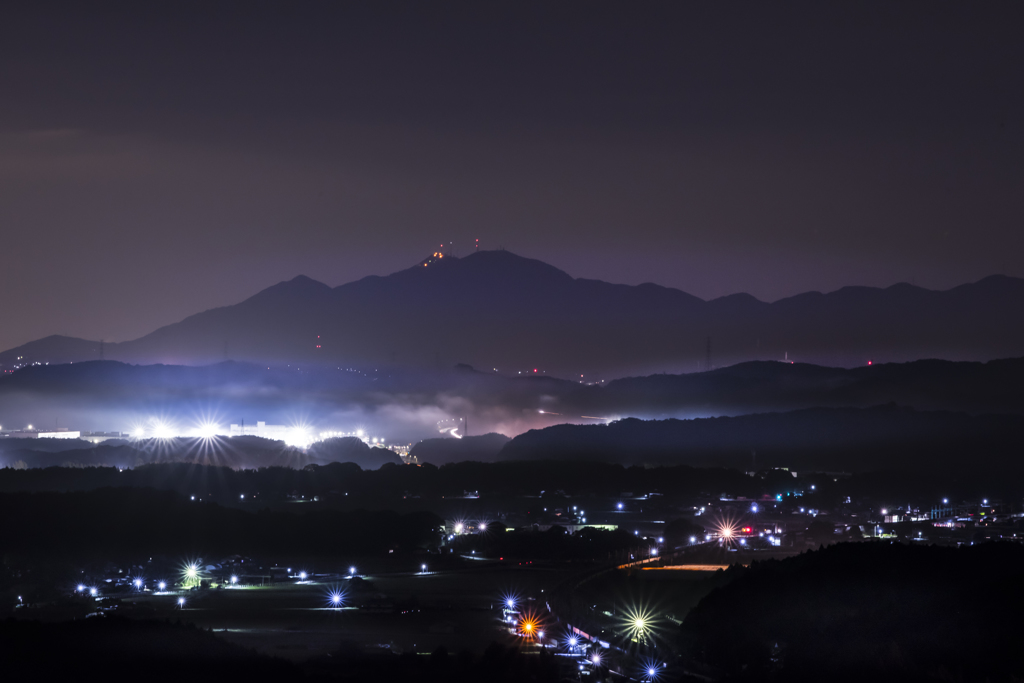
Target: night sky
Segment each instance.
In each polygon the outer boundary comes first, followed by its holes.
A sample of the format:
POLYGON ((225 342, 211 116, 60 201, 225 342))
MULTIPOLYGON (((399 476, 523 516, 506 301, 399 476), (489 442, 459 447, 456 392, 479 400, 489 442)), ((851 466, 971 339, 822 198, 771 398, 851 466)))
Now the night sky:
POLYGON ((635 284, 650 280, 708 298, 745 290, 767 301, 804 291, 905 281, 943 289, 994 273, 1024 276, 1024 51, 1020 3, 764 3, 556 3, 277 3, 183 3, 79 4, 8 3, 0 19, 0 349, 54 333, 125 341, 204 309, 236 302, 269 285, 302 273, 332 285, 410 267, 444 242, 465 255, 475 240, 551 263, 575 276, 635 284))

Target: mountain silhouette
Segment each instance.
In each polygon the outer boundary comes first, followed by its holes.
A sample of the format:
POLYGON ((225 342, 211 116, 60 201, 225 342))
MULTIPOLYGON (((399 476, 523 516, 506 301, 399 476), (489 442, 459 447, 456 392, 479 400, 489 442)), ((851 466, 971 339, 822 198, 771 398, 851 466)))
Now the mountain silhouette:
POLYGON ((506 374, 543 373, 586 381, 660 372, 686 372, 750 360, 792 360, 823 365, 852 367, 874 362, 899 362, 920 359, 983 360, 1024 355, 1024 280, 996 275, 946 291, 933 291, 902 283, 887 288, 847 287, 831 293, 810 292, 767 304, 743 293, 706 301, 677 290, 652 284, 630 286, 572 277, 553 266, 504 251, 487 251, 460 258, 432 258, 388 276, 371 276, 332 289, 303 275, 268 288, 238 304, 205 311, 131 341, 104 344, 54 335, 0 354, 0 364, 5 371, 33 363, 64 363, 105 358, 132 363, 204 365, 230 359, 268 365, 441 368, 460 362, 506 374))

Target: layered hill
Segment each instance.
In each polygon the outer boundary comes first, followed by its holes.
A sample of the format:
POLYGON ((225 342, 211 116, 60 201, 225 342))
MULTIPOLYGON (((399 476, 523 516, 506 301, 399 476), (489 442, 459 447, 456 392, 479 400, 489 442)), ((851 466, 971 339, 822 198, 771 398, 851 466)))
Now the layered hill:
POLYGON ((1024 357, 979 363, 930 360, 847 369, 764 361, 744 363, 708 372, 626 378, 592 386, 548 377, 510 377, 461 367, 439 371, 362 372, 333 368, 273 368, 233 362, 204 366, 137 366, 111 361, 28 367, 0 377, 0 425, 7 429, 51 425, 86 431, 130 431, 153 418, 186 429, 200 422, 231 423, 265 421, 269 424, 304 425, 311 429, 351 432, 361 429, 394 443, 410 443, 437 436, 445 420, 468 418, 473 439, 437 439, 419 446, 425 459, 436 464, 466 459, 487 459, 501 447, 500 437, 475 438, 490 431, 510 436, 560 423, 592 424, 627 417, 651 419, 729 416, 820 407, 863 408, 892 403, 925 411, 946 411, 970 414, 1024 414, 1024 357))
POLYGON ((229 359, 267 365, 379 368, 384 367, 448 368, 458 361, 508 374, 527 372, 595 380, 665 371, 684 372, 707 368, 709 339, 712 365, 722 366, 744 361, 789 359, 823 365, 853 367, 867 364, 921 359, 980 360, 1024 355, 1024 280, 997 275, 946 291, 931 291, 903 283, 886 288, 848 287, 827 294, 812 292, 766 304, 744 293, 706 301, 674 289, 651 284, 629 286, 573 277, 549 265, 504 251, 490 251, 461 258, 431 258, 411 268, 385 277, 372 276, 334 288, 302 276, 273 286, 236 305, 206 311, 132 341, 106 344, 64 337, 48 337, 0 354, 4 371, 34 363, 65 363, 104 358, 134 363, 202 365, 229 359))
POLYGON ((864 409, 808 409, 790 412, 685 420, 644 421, 631 418, 604 425, 559 425, 519 435, 506 444, 497 457, 501 460, 565 460, 609 462, 632 465, 669 465, 712 466, 754 470, 781 466, 798 470, 862 472, 871 470, 904 469, 922 472, 961 467, 969 460, 988 470, 1021 470, 1024 465, 1024 415, 971 415, 945 412, 921 412, 893 405, 864 409))

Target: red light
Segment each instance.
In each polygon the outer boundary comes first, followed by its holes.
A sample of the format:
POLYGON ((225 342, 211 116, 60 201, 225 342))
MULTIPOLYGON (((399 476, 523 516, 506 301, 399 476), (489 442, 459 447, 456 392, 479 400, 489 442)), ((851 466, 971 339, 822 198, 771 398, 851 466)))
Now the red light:
POLYGON ((537 369, 534 369, 535 374, 537 371, 537 369))
POLYGON ((743 527, 742 530, 743 533, 752 533, 752 528, 750 527, 743 527))
POLYGON ((869 360, 868 363, 869 366, 872 365, 873 361, 869 360))

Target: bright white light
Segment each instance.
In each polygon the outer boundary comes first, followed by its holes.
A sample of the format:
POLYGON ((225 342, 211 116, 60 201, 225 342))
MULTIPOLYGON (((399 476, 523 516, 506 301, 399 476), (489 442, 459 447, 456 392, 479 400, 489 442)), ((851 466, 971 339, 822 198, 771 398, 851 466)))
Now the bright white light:
POLYGON ((572 647, 576 647, 577 643, 578 642, 576 637, 570 637, 568 641, 569 646, 572 647))
POLYGON ((307 573, 305 571, 301 571, 299 574, 299 578, 301 581, 305 581, 307 577, 307 573))
POLYGON ((691 544, 695 544, 696 542, 696 537, 692 536, 690 538, 690 542, 691 544))
POLYGON ((91 596, 96 596, 97 594, 97 589, 95 588, 91 588, 90 587, 89 592, 91 596))
POLYGON ((464 527, 462 523, 457 523, 454 528, 455 532, 461 534, 464 528, 464 527))
POLYGON ((183 607, 185 603, 185 598, 183 597, 179 597, 177 601, 179 607, 183 607))
POLYGON ((230 578, 230 583, 233 584, 237 584, 238 580, 238 577, 234 575, 233 574, 230 578))
POLYGON ((948 499, 946 498, 944 498, 942 502, 944 503, 942 504, 948 504, 948 499))
POLYGON ((154 421, 153 423, 152 434, 154 438, 161 439, 169 439, 174 437, 173 431, 170 426, 160 421, 154 421))
POLYGON ((426 564, 422 564, 421 567, 421 572, 426 572, 427 570, 427 566, 426 564))
POLYGON ((162 582, 159 582, 158 587, 160 591, 164 591, 166 588, 166 584, 164 581, 160 581, 162 582))
POLYGON ((483 522, 482 522, 478 524, 478 531, 482 532, 486 530, 487 526, 487 524, 483 522))
POLYGON ((142 582, 140 579, 136 578, 133 582, 134 586, 137 588, 141 588, 142 584, 142 582))
POLYGON ((758 512, 758 507, 756 503, 751 505, 751 512, 756 513, 758 512))
POLYGON ((81 584, 80 583, 77 587, 77 592, 81 592, 85 590, 85 586, 81 584))
POLYGON ((145 432, 144 428, 140 427, 139 427, 134 430, 134 436, 137 438, 142 438, 145 436, 145 432))
POLYGON ((623 503, 619 502, 617 505, 617 509, 622 510, 623 508, 623 503))
POLYGON ((356 568, 353 566, 352 565, 349 569, 349 573, 350 575, 354 575, 356 572, 356 568))
POLYGON ((212 422, 203 422, 194 429, 195 436, 205 439, 211 439, 215 437, 223 431, 220 426, 212 422))

